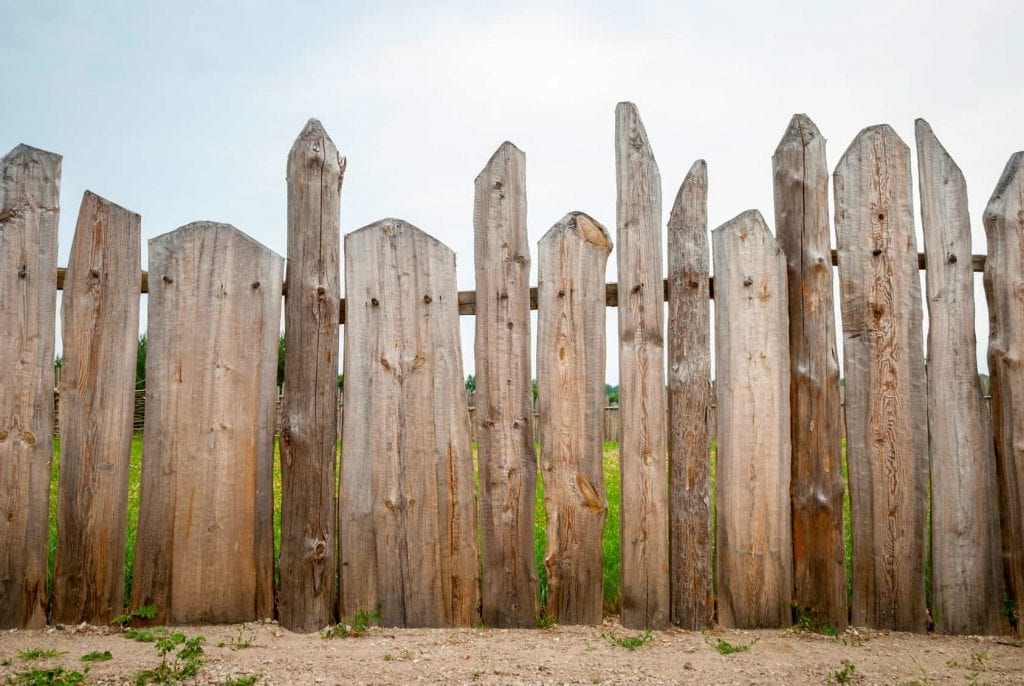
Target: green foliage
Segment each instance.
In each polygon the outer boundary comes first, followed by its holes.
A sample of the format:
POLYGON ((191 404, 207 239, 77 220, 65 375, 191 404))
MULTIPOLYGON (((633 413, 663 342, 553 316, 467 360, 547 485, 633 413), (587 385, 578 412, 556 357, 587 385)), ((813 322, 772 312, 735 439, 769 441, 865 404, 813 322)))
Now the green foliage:
POLYGON ((179 632, 169 633, 165 629, 154 643, 162 662, 154 669, 142 671, 136 674, 135 682, 136 686, 144 686, 148 684, 160 684, 177 683, 196 677, 203 664, 203 658, 205 637, 198 635, 191 637, 179 632))
POLYGON ((536 618, 536 624, 539 629, 549 629, 556 625, 556 621, 554 617, 548 615, 546 611, 542 611, 536 618))
POLYGON ((808 633, 815 633, 835 638, 837 637, 837 631, 826 621, 818 618, 810 608, 803 607, 798 602, 793 602, 792 606, 796 616, 796 621, 794 626, 797 631, 808 633))
POLYGON ((228 677, 222 682, 222 686, 252 686, 256 684, 262 676, 258 674, 252 674, 248 675, 241 675, 237 677, 228 677))
POLYGON ((19 658, 26 661, 31 660, 50 659, 58 657, 66 653, 54 649, 34 648, 20 651, 17 654, 19 658))
POLYGON ((632 651, 636 650, 654 639, 651 631, 647 630, 643 634, 631 636, 618 636, 611 632, 603 635, 610 645, 620 647, 632 651))
POLYGON ((474 374, 469 374, 466 378, 465 383, 465 387, 468 392, 475 392, 476 388, 476 379, 474 374))
POLYGON ((379 612, 373 611, 360 610, 355 613, 351 624, 340 623, 334 626, 324 630, 321 634, 324 639, 358 637, 366 633, 371 626, 376 624, 380 621, 379 612))
POLYGON ((81 661, 86 662, 102 662, 109 661, 113 659, 112 653, 109 650, 100 652, 96 651, 88 653, 80 658, 81 661))
POLYGON ((9 676, 4 683, 9 686, 77 686, 86 684, 87 669, 82 672, 66 670, 64 667, 38 668, 34 667, 9 676))
POLYGON ((146 383, 146 366, 148 343, 147 335, 143 334, 138 338, 136 365, 136 390, 140 390, 145 389, 146 383))
POLYGON ((120 625, 122 628, 130 624, 132 620, 136 618, 143 619, 151 619, 156 617, 158 611, 156 605, 147 605, 127 612, 123 614, 114 617, 110 623, 120 625))
POLYGON ((830 683, 841 684, 848 684, 852 682, 856 673, 856 668, 853 662, 849 660, 844 660, 841 667, 839 669, 831 671, 829 675, 829 679, 830 683))
POLYGON ((229 638, 225 641, 218 642, 218 647, 227 647, 233 650, 239 650, 251 647, 256 636, 254 632, 244 623, 237 627, 237 635, 229 638))
POLYGON ((612 385, 606 383, 605 388, 606 400, 608 405, 619 405, 620 399, 620 390, 618 385, 612 385))
POLYGON ((285 377, 285 336, 282 332, 279 336, 277 362, 277 383, 278 389, 282 389, 285 377))
POLYGON ((759 640, 756 638, 748 644, 733 644, 722 638, 716 638, 715 649, 722 655, 728 655, 745 652, 749 651, 752 646, 759 640))

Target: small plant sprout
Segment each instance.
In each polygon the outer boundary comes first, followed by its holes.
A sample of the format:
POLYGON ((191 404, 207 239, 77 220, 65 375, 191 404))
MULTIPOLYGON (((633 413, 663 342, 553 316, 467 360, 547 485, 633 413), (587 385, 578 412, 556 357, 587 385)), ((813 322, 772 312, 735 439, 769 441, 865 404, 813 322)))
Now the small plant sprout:
POLYGON ((108 650, 109 651, 96 651, 88 653, 80 658, 81 662, 103 662, 113 660, 112 652, 108 650))
POLYGON ((323 631, 321 635, 324 639, 338 638, 359 637, 366 633, 372 625, 377 624, 380 619, 378 611, 371 612, 364 610, 358 610, 353 617, 351 624, 340 623, 323 631))
POLYGON ((754 638, 751 642, 746 644, 738 643, 734 644, 722 638, 716 638, 713 646, 720 654, 726 656, 749 651, 752 646, 756 644, 758 639, 754 638))
POLYGON ((54 649, 34 648, 20 651, 17 654, 20 659, 25 661, 50 659, 58 657, 65 653, 54 649))
POLYGON ((636 650, 654 639, 651 631, 647 630, 642 634, 634 636, 618 636, 613 633, 609 633, 604 635, 609 644, 632 651, 636 650))
POLYGON ((852 683, 856 675, 856 668, 853 662, 849 660, 844 660, 840 668, 830 672, 828 679, 830 683, 839 684, 847 684, 852 683))

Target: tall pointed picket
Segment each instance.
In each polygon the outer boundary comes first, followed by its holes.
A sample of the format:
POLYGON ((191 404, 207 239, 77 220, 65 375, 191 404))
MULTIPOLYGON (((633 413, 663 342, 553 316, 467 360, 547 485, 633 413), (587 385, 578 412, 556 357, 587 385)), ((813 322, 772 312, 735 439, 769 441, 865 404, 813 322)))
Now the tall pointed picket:
POLYGON ((0 396, 0 628, 42 628, 46 619, 47 544, 51 463, 53 458, 55 298, 54 279, 56 264, 61 156, 20 144, 0 160, 0 353, 0 377, 4 386, 0 396))
POLYGON ((58 503, 58 531, 52 620, 56 623, 106 625, 123 610, 125 540, 139 317, 139 277, 141 254, 140 216, 86 191, 82 203, 64 283, 62 302, 63 361, 60 383, 61 452, 58 503))
POLYGON ((170 623, 237 622, 269 617, 273 609, 272 471, 275 387, 284 260, 229 225, 198 221, 149 241, 147 393, 142 483, 132 598, 132 606, 156 605, 157 621, 170 623))
POLYGON ((575 211, 565 216, 544 235, 538 246, 539 271, 538 294, 538 341, 537 354, 541 444, 547 526, 545 561, 549 585, 547 614, 561 624, 601 624, 603 603, 602 536, 607 510, 603 471, 603 430, 605 349, 605 312, 604 275, 612 244, 606 228, 585 214, 575 211))

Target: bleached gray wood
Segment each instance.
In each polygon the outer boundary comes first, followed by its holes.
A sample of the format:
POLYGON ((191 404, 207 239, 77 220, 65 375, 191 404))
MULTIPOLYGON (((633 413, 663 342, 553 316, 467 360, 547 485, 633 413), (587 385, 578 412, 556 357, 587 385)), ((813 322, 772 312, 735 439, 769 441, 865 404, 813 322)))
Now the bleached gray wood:
POLYGON ((785 257, 759 212, 751 210, 740 215, 712 232, 716 296, 715 337, 716 365, 717 454, 716 477, 717 501, 717 564, 718 622, 726 628, 782 627, 790 624, 793 581, 790 485, 791 469, 788 333, 785 257))
POLYGON ((124 568, 129 469, 133 425, 139 317, 138 275, 141 257, 140 216, 87 191, 83 198, 71 250, 62 302, 63 363, 60 384, 61 457, 57 515, 58 533, 53 594, 52 622, 74 625, 83 622, 103 626, 124 611, 124 568))
POLYGON ((46 620, 47 543, 53 424, 55 294, 53 277, 56 265, 61 156, 20 144, 0 160, 0 599, 0 628, 42 628, 46 620))
POLYGON ((539 393, 541 448, 547 527, 545 562, 549 586, 546 613, 560 624, 601 624, 603 601, 602 534, 608 509, 603 472, 605 333, 604 273, 613 246, 606 228, 582 212, 571 212, 551 228, 539 242, 537 382, 539 393))
MULTIPOLYGON (((991 377, 991 404, 1000 494, 1003 551, 1008 591, 1019 615, 1024 607, 1024 401, 1024 367, 1020 356, 1024 344, 1024 290, 1020 287, 1024 270, 1024 152, 1016 152, 1008 161, 985 210, 984 222, 988 245, 984 279, 989 311, 990 329, 988 360, 991 377)), ((1022 634, 1022 623, 1018 620, 1017 631, 1022 634)))
POLYGON ((284 260, 230 225, 198 221, 149 241, 150 287, 148 313, 147 393, 141 494, 131 607, 156 605, 160 623, 231 623, 270 617, 273 609, 272 468, 277 356, 284 260))
POLYGON ((844 485, 841 460, 839 373, 836 345, 828 208, 828 175, 825 139, 808 116, 799 113, 792 118, 772 158, 777 239, 786 256, 789 317, 791 429, 792 452, 792 503, 794 558, 794 599, 804 611, 842 632, 848 621, 843 524, 844 485))
POLYGON ((834 175, 835 211, 844 347, 845 407, 853 541, 852 624, 905 631, 924 631, 927 627, 924 585, 924 567, 927 541, 926 504, 928 480, 927 431, 921 300, 913 220, 909 149, 888 124, 861 130, 840 161, 834 175))
POLYGON ((454 254, 448 247, 402 220, 385 219, 345 236, 346 321, 344 355, 346 391, 341 482, 341 617, 350 618, 359 610, 378 610, 384 626, 469 626, 474 620, 478 605, 478 569, 473 469, 459 335, 454 254))
POLYGON ((990 414, 986 405, 977 370, 973 271, 971 265, 971 233, 965 177, 925 120, 915 121, 922 222, 927 267, 926 274, 929 318, 927 380, 932 540, 932 617, 937 631, 953 634, 1004 634, 1008 628, 1002 604, 1004 589, 998 506, 990 496, 998 490, 990 414))
POLYGON ((285 360, 286 380, 280 439, 282 487, 279 619, 281 626, 293 631, 312 632, 331 624, 335 602, 336 525, 335 496, 340 278, 340 197, 345 161, 318 120, 310 119, 293 145, 287 161, 288 208, 288 294, 285 301, 285 360))
POLYGON ((707 229, 707 167, 704 160, 697 160, 688 172, 677 194, 668 223, 668 318, 669 504, 671 591, 671 618, 673 623, 686 629, 699 630, 710 625, 713 617, 712 548, 710 497, 710 441, 708 415, 711 404, 710 349, 709 251, 707 229))
POLYGON ((620 444, 621 492, 622 625, 631 628, 661 628, 669 622, 670 604, 668 549, 668 507, 666 449, 666 397, 664 363, 663 293, 661 239, 661 181, 654 155, 635 104, 623 102, 616 107, 616 152, 620 398, 622 417, 622 440, 620 444))
POLYGON ((530 353, 530 257, 526 223, 525 154, 508 141, 499 147, 475 181, 474 221, 476 294, 476 413, 480 500, 479 508, 482 568, 482 621, 489 627, 534 627, 538 602, 538 581, 534 551, 534 518, 537 466, 534 438, 530 353))

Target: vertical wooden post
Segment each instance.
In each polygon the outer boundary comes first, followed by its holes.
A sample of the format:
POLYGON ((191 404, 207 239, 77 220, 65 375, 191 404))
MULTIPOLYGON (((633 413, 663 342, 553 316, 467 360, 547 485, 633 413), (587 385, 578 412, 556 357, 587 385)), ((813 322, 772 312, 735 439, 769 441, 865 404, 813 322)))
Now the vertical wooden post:
POLYGON ((270 617, 273 609, 272 584, 273 554, 272 493, 273 425, 283 265, 281 258, 230 225, 199 221, 149 241, 149 276, 147 388, 142 484, 132 598, 133 606, 157 605, 159 623, 230 623, 270 617))
POLYGON ((300 133, 289 154, 287 166, 288 198, 288 294, 285 301, 285 391, 280 440, 282 491, 279 620, 282 626, 292 631, 314 631, 330 624, 335 604, 335 488, 340 279, 340 194, 345 163, 319 121, 311 119, 300 133))
POLYGON ((56 623, 105 625, 123 611, 125 538, 139 319, 139 272, 141 261, 140 216, 86 191, 81 206, 64 283, 62 303, 63 364, 60 387, 61 451, 58 503, 58 528, 52 621, 56 623))
POLYGON ((792 118, 773 158, 775 213, 778 241, 786 256, 788 281, 792 466, 792 508, 793 524, 795 601, 803 609, 840 632, 847 626, 848 616, 843 529, 844 485, 841 460, 839 373, 836 346, 828 198, 828 174, 825 151, 826 141, 807 115, 797 114, 792 118))
POLYGON ((346 619, 358 611, 379 608, 384 626, 467 626, 473 622, 478 600, 478 569, 473 469, 459 333, 454 253, 445 245, 402 220, 386 219, 345 236, 346 314, 344 360, 346 388, 341 489, 341 616, 346 619))
POLYGON ((475 181, 474 221, 476 289, 476 423, 478 447, 482 573, 482 622, 491 627, 535 626, 539 586, 533 544, 537 462, 534 438, 530 359, 530 260, 526 221, 525 154, 507 141, 496 151, 475 181))
POLYGON ((866 128, 853 141, 836 168, 834 177, 836 230, 844 340, 845 406, 853 536, 852 622, 856 625, 907 631, 924 631, 927 626, 924 585, 924 566, 927 540, 926 503, 928 482, 926 405, 919 276, 913 221, 909 149, 888 124, 866 128))
POLYGON ((668 224, 668 273, 669 294, 668 339, 669 483, 671 598, 671 620, 685 629, 698 630, 710 625, 713 616, 712 547, 710 499, 710 437, 708 431, 708 412, 711 404, 710 347, 709 255, 707 231, 707 165, 699 159, 690 169, 677 193, 668 224))
POLYGON ((665 387, 661 229, 661 180, 651 147, 635 104, 623 102, 616 107, 616 153, 619 310, 618 319, 622 430, 620 449, 621 477, 622 625, 632 628, 659 628, 668 624, 670 608, 668 557, 668 502, 666 476, 666 391, 665 387))
POLYGON ((586 214, 573 211, 552 227, 539 242, 538 323, 538 379, 542 457, 547 525, 545 560, 549 584, 547 614, 561 624, 601 624, 603 600, 602 535, 607 509, 603 472, 603 434, 605 348, 605 316, 604 273, 613 244, 605 228, 586 214))
MULTIPOLYGON (((1020 352, 1024 343, 1024 305, 1020 283, 1024 268, 1024 152, 1016 152, 1008 161, 985 210, 984 222, 988 245, 984 277, 990 320, 988 358, 991 377, 991 404, 1000 494, 1003 550, 1009 593, 1019 616, 1024 615, 1024 441, 1024 371, 1020 352)), ((1017 631, 1024 634, 1024 622, 1018 619, 1017 631)))
POLYGON ((789 363, 785 257, 758 211, 747 211, 715 230, 712 235, 715 282, 716 403, 718 414, 717 457, 717 579, 719 624, 732 628, 780 627, 790 625, 793 576, 790 490, 791 468, 789 363))
POLYGON ((61 156, 20 144, 0 160, 0 356, 0 375, 4 387, 0 395, 0 628, 42 628, 46 620, 46 591, 50 473, 53 455, 55 299, 54 276, 56 264, 61 156))

